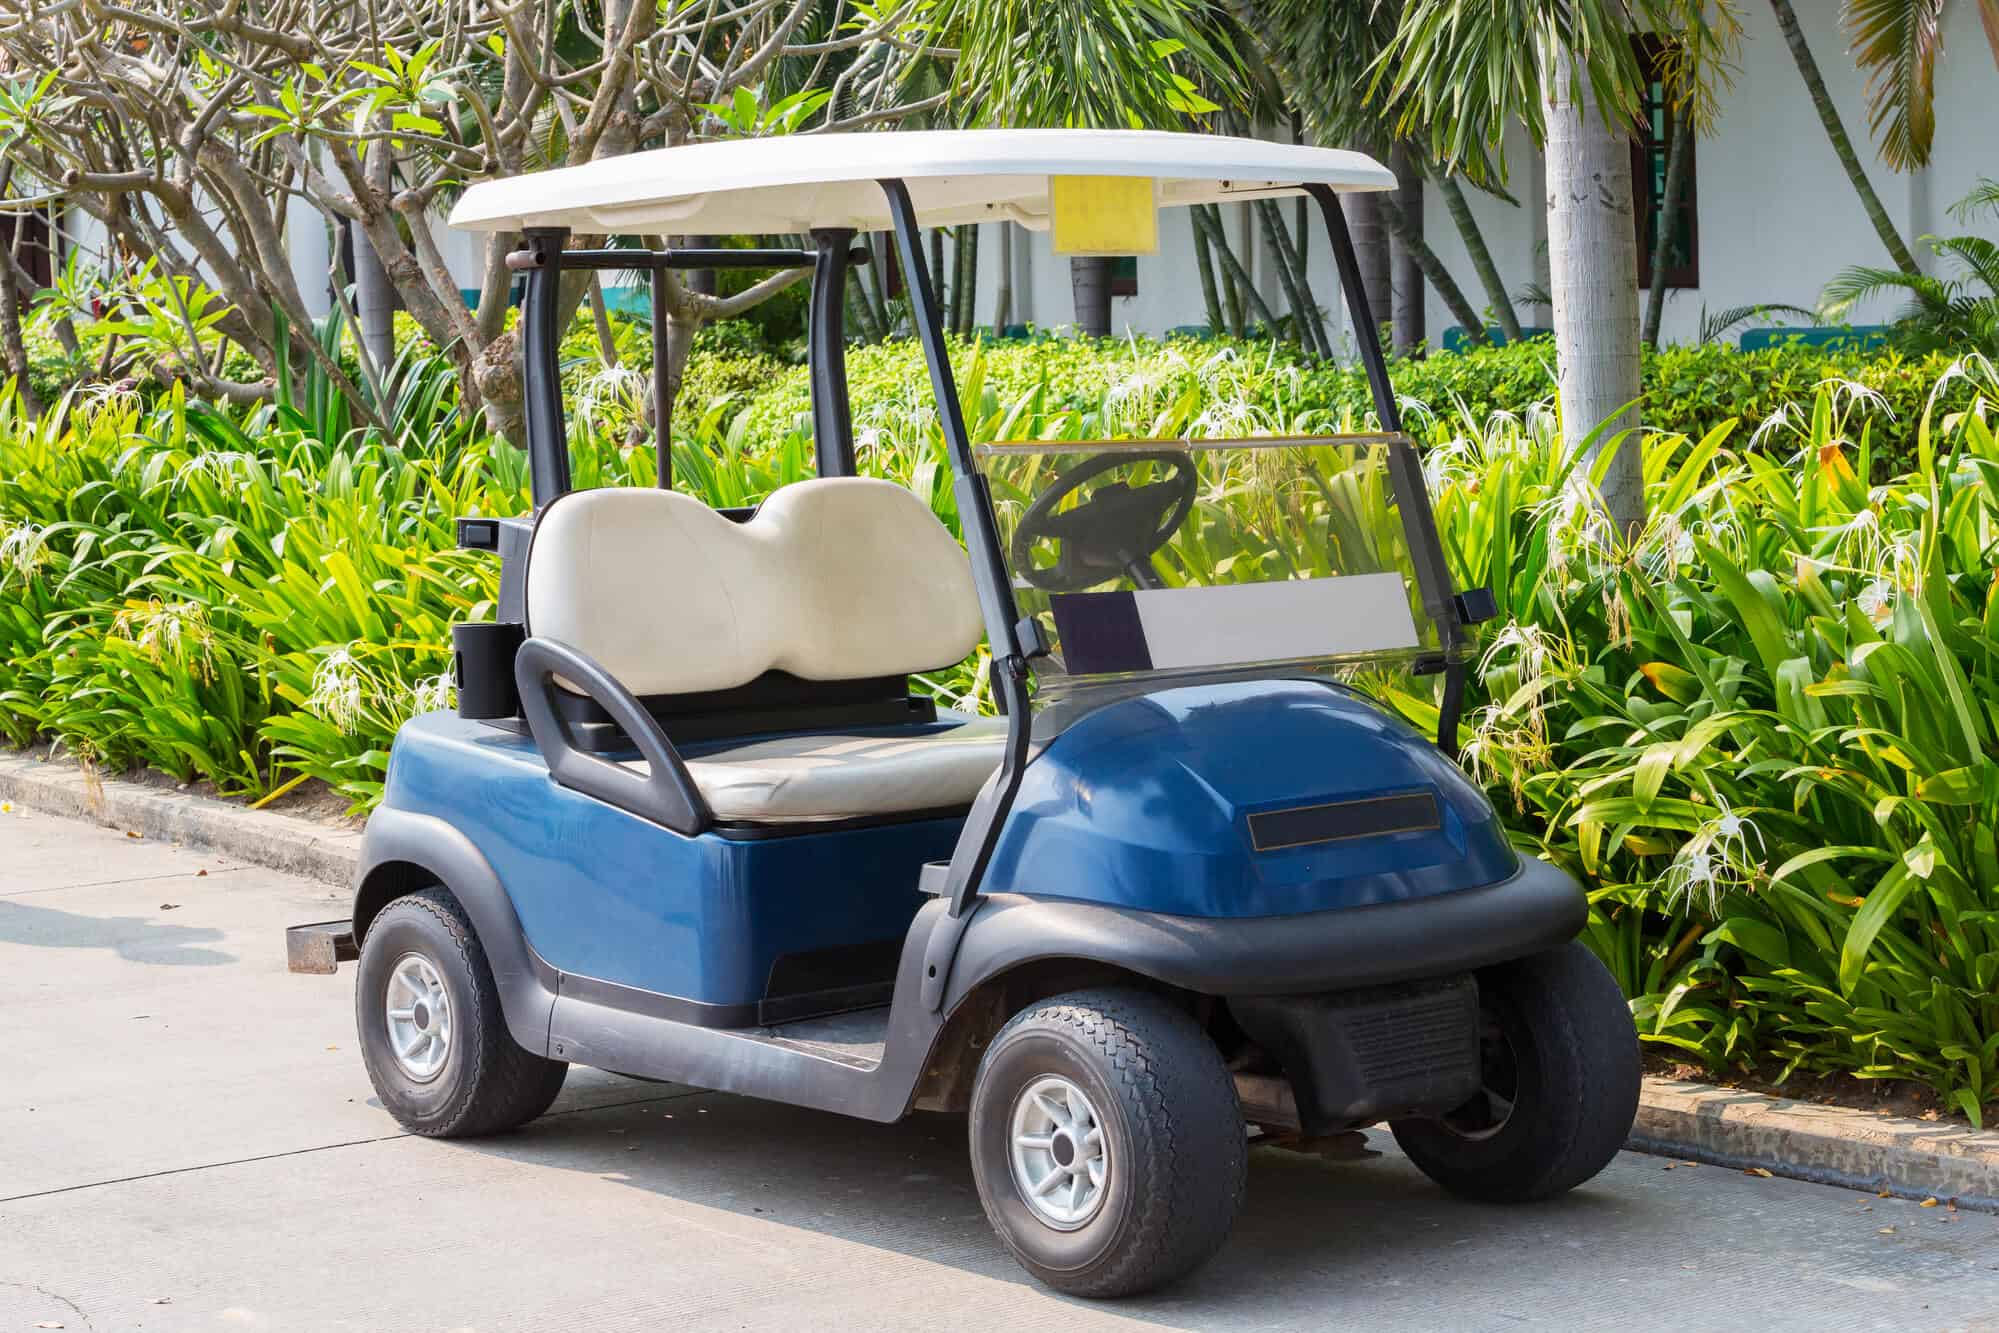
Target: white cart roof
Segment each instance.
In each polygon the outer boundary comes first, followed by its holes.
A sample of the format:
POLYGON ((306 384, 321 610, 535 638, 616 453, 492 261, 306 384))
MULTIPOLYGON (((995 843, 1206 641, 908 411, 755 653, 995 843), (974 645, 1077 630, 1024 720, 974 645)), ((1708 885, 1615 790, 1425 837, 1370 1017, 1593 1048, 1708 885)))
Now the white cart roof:
POLYGON ((891 224, 879 179, 903 179, 924 226, 1010 219, 1038 229, 1048 224, 1050 176, 1124 176, 1156 179, 1160 206, 1285 196, 1310 183, 1350 192, 1394 189, 1395 178, 1363 153, 1212 135, 1139 131, 1053 129, 828 133, 716 142, 659 149, 472 186, 451 213, 451 226, 478 231, 515 230, 527 226, 566 227, 579 232, 720 234, 804 232, 819 226, 885 231, 891 224))

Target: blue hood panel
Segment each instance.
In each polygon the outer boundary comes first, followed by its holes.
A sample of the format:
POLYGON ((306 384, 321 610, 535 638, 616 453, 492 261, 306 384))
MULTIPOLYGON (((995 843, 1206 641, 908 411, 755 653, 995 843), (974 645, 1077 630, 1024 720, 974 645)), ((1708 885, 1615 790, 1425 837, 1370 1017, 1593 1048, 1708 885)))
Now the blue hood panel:
POLYGON ((1197 917, 1253 917, 1312 912, 1405 900, 1489 884, 1510 876, 1519 865, 1485 796, 1414 729, 1352 692, 1309 680, 1263 680, 1182 686, 1109 704, 1070 726, 1031 761, 991 864, 985 888, 1197 917), (1259 853, 1252 845, 1247 817, 1258 812, 1422 792, 1435 796, 1441 828, 1365 835, 1259 853))

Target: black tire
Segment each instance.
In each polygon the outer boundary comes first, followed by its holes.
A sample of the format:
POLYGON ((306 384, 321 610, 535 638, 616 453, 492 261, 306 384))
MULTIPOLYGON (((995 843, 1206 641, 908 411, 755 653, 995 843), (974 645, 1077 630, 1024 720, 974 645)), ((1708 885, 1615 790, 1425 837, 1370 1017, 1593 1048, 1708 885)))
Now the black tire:
POLYGON ((1014 1017, 995 1037, 982 1060, 970 1099, 971 1159, 981 1201, 995 1230, 1024 1267, 1042 1282, 1064 1293, 1098 1298, 1134 1295, 1182 1277, 1210 1258, 1226 1239, 1244 1194, 1247 1156, 1246 1135, 1234 1084, 1215 1046, 1190 1016, 1159 998, 1137 991, 1102 989, 1065 994, 1037 1003, 1014 1017), (1011 1161, 1015 1104, 1040 1082, 1056 1076, 1081 1089, 1096 1114, 1107 1163, 1094 1212, 1065 1231, 1044 1220, 1024 1198, 1011 1161))
POLYGON ((1522 1202, 1550 1198, 1585 1182, 1607 1165, 1628 1138, 1640 1095, 1641 1069, 1637 1038, 1626 1000, 1604 965, 1579 942, 1495 967, 1479 973, 1486 1089, 1511 1103, 1503 1112, 1487 1093, 1442 1119, 1396 1121, 1390 1126, 1405 1154, 1434 1181, 1455 1193, 1488 1202, 1522 1202))
POLYGON ((568 1065, 524 1050, 509 1034, 487 957, 462 906, 444 888, 432 887, 394 900, 372 921, 361 947, 356 992, 357 1024, 364 1063, 382 1104, 408 1131, 437 1138, 469 1137, 508 1130, 542 1115, 560 1092, 568 1065), (393 970, 412 953, 429 963, 446 992, 451 1027, 441 1067, 431 1078, 418 1079, 402 1066, 392 1044, 385 1000, 393 970))

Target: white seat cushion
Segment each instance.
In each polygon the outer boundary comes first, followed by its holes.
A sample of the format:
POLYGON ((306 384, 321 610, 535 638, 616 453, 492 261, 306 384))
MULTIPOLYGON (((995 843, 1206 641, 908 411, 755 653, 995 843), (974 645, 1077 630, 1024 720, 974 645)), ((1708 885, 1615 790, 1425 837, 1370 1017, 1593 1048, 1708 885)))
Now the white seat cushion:
POLYGON ((723 690, 741 686, 772 669, 819 681, 853 680, 940 668, 962 660, 976 645, 984 628, 968 557, 924 501, 893 482, 846 476, 796 482, 772 493, 749 522, 737 523, 687 495, 650 488, 617 488, 572 492, 555 501, 537 520, 526 575, 527 632, 582 650, 639 697, 723 690))
MULTIPOLYGON (((718 820, 733 822, 787 822, 830 821, 968 805, 1001 763, 1007 729, 1005 720, 940 714, 940 727, 923 730, 823 732, 764 738, 702 753, 685 761, 690 775, 718 820)), ((626 766, 645 773, 646 762, 634 758, 626 766)))

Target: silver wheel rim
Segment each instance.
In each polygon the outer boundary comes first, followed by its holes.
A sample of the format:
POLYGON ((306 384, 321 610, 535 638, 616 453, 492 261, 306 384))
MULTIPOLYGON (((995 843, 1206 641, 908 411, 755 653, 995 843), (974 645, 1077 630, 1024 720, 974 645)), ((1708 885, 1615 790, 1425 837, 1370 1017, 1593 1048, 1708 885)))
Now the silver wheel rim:
POLYGON ((1113 1164, 1105 1129, 1092 1103, 1079 1087, 1064 1077, 1049 1075, 1035 1080, 1018 1095, 1011 1116, 1009 1157, 1015 1189, 1038 1219, 1056 1230, 1069 1231, 1083 1227, 1100 1210, 1113 1164))
POLYGON ((452 1032, 450 1001, 440 974, 430 960, 417 952, 403 955, 393 967, 385 990, 384 1003, 389 1041, 396 1060, 403 1073, 417 1082, 428 1082, 440 1075, 450 1055, 452 1032))

